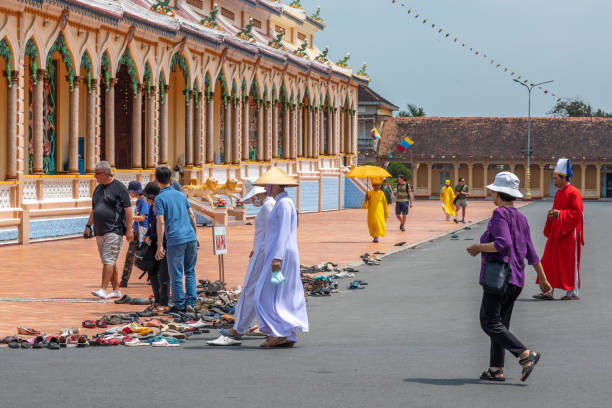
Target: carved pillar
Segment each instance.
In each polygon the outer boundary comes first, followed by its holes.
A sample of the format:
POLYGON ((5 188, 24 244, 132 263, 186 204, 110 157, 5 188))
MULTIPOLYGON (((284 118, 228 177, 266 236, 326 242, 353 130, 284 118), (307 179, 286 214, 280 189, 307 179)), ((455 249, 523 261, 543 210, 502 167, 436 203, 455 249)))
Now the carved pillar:
POLYGON ((544 169, 545 167, 543 163, 540 163, 539 166, 539 175, 540 181, 539 179, 540 185, 540 195, 542 199, 545 195, 544 188, 544 169))
POLYGON ((290 115, 289 104, 287 103, 282 106, 283 118, 283 159, 291 159, 291 146, 290 119, 290 115))
POLYGON ((303 120, 304 110, 302 105, 298 103, 297 108, 297 157, 304 157, 303 144, 303 137, 304 133, 303 126, 303 120))
POLYGON ((428 190, 428 196, 431 196, 433 192, 432 189, 432 162, 430 159, 427 164, 428 168, 428 176, 427 174, 428 184, 427 188, 428 190))
POLYGON ((192 106, 190 102, 191 96, 190 90, 184 90, 185 100, 185 162, 185 166, 193 166, 193 113, 192 106))
POLYGON ((279 104, 276 100, 272 105, 272 158, 278 158, 278 150, 279 128, 278 124, 279 112, 279 104))
MULTIPOLYGON (((68 156, 69 170, 69 174, 79 174, 78 161, 78 139, 79 99, 79 89, 78 82, 80 82, 80 78, 75 76, 73 88, 69 90, 69 133, 68 142, 69 152, 68 156)), ((69 78, 67 75, 66 79, 68 82, 69 78)))
POLYGON ((313 158, 313 126, 312 121, 313 115, 312 108, 309 107, 307 111, 307 151, 305 156, 309 158, 313 158))
MULTIPOLYGON (((86 129, 85 156, 85 172, 89 174, 94 173, 96 158, 96 116, 97 92, 98 87, 96 79, 91 79, 91 89, 87 94, 86 129)), ((87 82, 85 78, 83 82, 87 82)))
POLYGON ((296 104, 290 111, 290 130, 291 128, 290 135, 291 135, 290 140, 290 159, 296 160, 297 156, 297 148, 298 132, 297 123, 298 109, 296 104))
POLYGON ((212 92, 208 98, 207 96, 207 103, 206 126, 206 163, 214 163, 214 134, 213 136, 214 128, 214 98, 212 92))
POLYGON ((32 119, 33 166, 32 170, 33 174, 43 174, 43 108, 44 110, 43 101, 44 79, 46 74, 46 70, 39 69, 36 73, 37 82, 34 86, 33 98, 32 119))
POLYGON ((193 160, 194 166, 198 167, 202 167, 202 151, 204 147, 202 140, 202 116, 203 112, 202 105, 203 100, 202 93, 198 92, 197 94, 194 94, 193 103, 194 107, 193 130, 194 149, 193 150, 194 159, 193 160))
POLYGON ((163 96, 160 101, 160 129, 159 133, 160 137, 159 150, 159 165, 168 165, 168 94, 170 87, 164 84, 164 92, 163 96))
POLYGON ((240 151, 240 147, 242 136, 241 127, 240 124, 240 117, 241 103, 238 97, 235 102, 234 107, 232 118, 232 164, 240 164, 241 160, 240 151))
POLYGON ((250 117, 250 113, 249 98, 248 96, 244 98, 242 113, 242 159, 244 161, 248 161, 250 157, 249 156, 249 150, 250 128, 250 122, 249 124, 250 117))
POLYGON ((7 130, 7 158, 6 179, 11 180, 16 179, 17 175, 17 99, 18 77, 18 71, 12 71, 10 78, 7 79, 11 82, 11 86, 7 88, 7 118, 6 122, 7 130))
MULTIPOLYGON (((602 177, 601 170, 602 166, 600 162, 598 160, 596 163, 596 194, 598 199, 604 197, 604 192, 602 192, 602 177)), ((605 194, 607 194, 606 190, 605 194)))
POLYGON ((350 132, 349 137, 349 150, 350 154, 355 155, 357 150, 356 147, 357 142, 356 138, 356 134, 355 115, 353 111, 352 110, 349 114, 349 128, 350 132))
POLYGON ((106 147, 105 145, 106 159, 112 168, 115 168, 115 95, 114 88, 117 81, 114 77, 109 80, 109 85, 106 90, 105 101, 105 133, 106 131, 105 139, 106 147))
POLYGON ((341 154, 342 154, 346 153, 345 148, 345 113, 344 109, 340 108, 339 111, 340 120, 339 135, 339 150, 341 154))
POLYGON ((132 168, 137 169, 142 168, 142 90, 142 86, 138 84, 136 94, 133 101, 132 118, 132 168))
POLYGON ((581 192, 583 197, 585 196, 586 192, 586 164, 583 159, 581 165, 581 192))
POLYGON ((262 100, 257 112, 257 161, 263 161, 264 159, 264 103, 262 100))
POLYGON ((155 104, 157 95, 155 87, 151 86, 148 93, 147 98, 146 127, 146 144, 145 148, 146 156, 146 161, 145 165, 147 169, 154 169, 156 164, 155 155, 155 104))
POLYGON ((265 117, 265 134, 264 149, 264 153, 265 161, 269 162, 272 158, 272 138, 271 127, 272 129, 271 123, 272 119, 271 104, 269 103, 264 103, 265 109, 264 115, 265 117))
POLYGON ((334 141, 333 132, 333 115, 332 110, 330 107, 327 112, 327 150, 325 154, 330 156, 334 154, 334 146, 333 139, 334 141))
POLYGON ((319 155, 321 156, 325 155, 325 142, 326 138, 325 129, 326 131, 324 116, 325 118, 325 109, 322 105, 319 109, 319 113, 318 117, 319 121, 319 155))
POLYGON ((224 138, 224 164, 231 164, 232 160, 231 150, 232 140, 232 101, 230 100, 227 104, 225 108, 225 115, 224 138))

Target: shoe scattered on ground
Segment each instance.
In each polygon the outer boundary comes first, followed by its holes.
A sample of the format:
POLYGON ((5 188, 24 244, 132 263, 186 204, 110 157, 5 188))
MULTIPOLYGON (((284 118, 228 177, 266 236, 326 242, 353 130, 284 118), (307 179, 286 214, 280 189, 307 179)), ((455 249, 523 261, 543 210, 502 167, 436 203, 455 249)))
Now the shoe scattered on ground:
POLYGON ((400 242, 399 242, 393 245, 396 246, 402 246, 406 244, 406 242, 402 241, 400 242))
POLYGON ((535 295, 531 296, 535 299, 542 300, 554 300, 554 297, 550 294, 549 294, 540 293, 535 295))
POLYGON ((134 339, 124 342, 124 345, 129 347, 140 346, 150 346, 150 344, 142 341, 141 340, 136 338, 137 339, 134 339))
POLYGON ((154 347, 179 347, 179 344, 177 343, 173 343, 169 342, 166 338, 163 338, 159 340, 152 343, 151 345, 154 347))
POLYGON ((118 290, 114 290, 109 294, 107 296, 108 299, 115 298, 120 298, 122 297, 122 293, 118 290))
POLYGON ((20 334, 33 336, 40 335, 40 332, 34 329, 28 328, 21 326, 17 328, 17 333, 20 334))
POLYGON ((87 338, 88 337, 81 335, 83 336, 79 336, 77 342, 77 347, 80 348, 88 347, 89 346, 89 342, 87 338))
POLYGON ((236 339, 236 338, 224 336, 225 335, 220 335, 217 339, 209 341, 207 341, 207 344, 211 346, 239 346, 242 344, 241 341, 236 339))
POLYGON ((91 294, 101 299, 107 299, 108 296, 105 290, 103 289, 99 289, 95 291, 91 291, 91 294))
POLYGON ((47 342, 47 348, 51 350, 59 350, 61 345, 58 338, 54 337, 51 337, 47 342))
POLYGON ((96 323, 92 320, 86 320, 82 322, 82 327, 87 328, 94 328, 96 327, 96 323))
POLYGON ((348 288, 349 289, 353 290, 358 289, 365 289, 360 282, 362 281, 354 281, 352 282, 351 282, 348 288))
POLYGON ((129 304, 132 299, 131 298, 131 297, 126 294, 127 295, 123 295, 120 299, 114 301, 115 304, 129 304))
POLYGON ((131 298, 129 302, 130 305, 148 305, 150 304, 149 300, 144 298, 145 297, 137 297, 135 298, 131 298))
POLYGON ((125 288, 129 287, 128 286, 127 282, 122 281, 119 283, 119 287, 125 288))

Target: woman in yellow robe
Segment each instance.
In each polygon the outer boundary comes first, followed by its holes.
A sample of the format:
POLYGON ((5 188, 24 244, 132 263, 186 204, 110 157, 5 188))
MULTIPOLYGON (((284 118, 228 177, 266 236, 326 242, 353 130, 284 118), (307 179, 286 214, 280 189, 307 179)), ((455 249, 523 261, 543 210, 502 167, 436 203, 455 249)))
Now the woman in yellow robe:
POLYGON ((446 220, 449 221, 451 216, 456 216, 456 208, 454 203, 455 197, 454 190, 450 184, 450 180, 445 180, 445 186, 441 190, 440 195, 440 199, 442 203, 442 207, 444 212, 446 216, 446 220))
POLYGON ((382 179, 373 179, 373 190, 368 191, 364 200, 363 207, 364 209, 368 209, 368 221, 369 233, 373 238, 373 242, 378 242, 378 238, 386 236, 386 220, 389 215, 388 207, 385 195, 381 189, 382 179))

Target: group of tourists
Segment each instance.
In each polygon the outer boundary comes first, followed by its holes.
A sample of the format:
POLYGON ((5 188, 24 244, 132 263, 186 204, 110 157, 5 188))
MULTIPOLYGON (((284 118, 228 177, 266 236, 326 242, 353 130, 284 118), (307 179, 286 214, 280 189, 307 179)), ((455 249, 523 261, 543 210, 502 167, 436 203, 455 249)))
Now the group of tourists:
POLYGON ((579 275, 581 247, 584 243, 583 232, 583 206, 581 194, 570 182, 572 175, 569 159, 558 160, 553 176, 553 181, 558 190, 555 196, 552 210, 548 211, 544 234, 548 238, 541 261, 532 243, 530 230, 526 217, 514 207, 514 200, 524 197, 519 190, 519 178, 511 172, 497 173, 493 184, 487 186, 496 207, 479 244, 470 246, 467 251, 471 256, 482 255, 479 283, 484 287, 480 313, 481 328, 491 339, 490 356, 490 366, 479 378, 489 381, 504 381, 504 355, 506 349, 518 359, 522 367, 521 382, 527 379, 540 359, 542 354, 527 348, 509 329, 514 304, 521 292, 525 282, 525 260, 534 267, 541 292, 533 297, 546 300, 554 299, 554 288, 567 291, 561 300, 577 300, 580 283, 579 275))
POLYGON ((442 209, 445 215, 446 221, 450 221, 451 217, 455 217, 453 219, 455 223, 465 223, 465 219, 467 204, 467 199, 469 196, 469 188, 466 184, 464 178, 459 178, 458 184, 453 188, 450 180, 445 180, 445 185, 441 188, 440 195, 440 200, 442 204, 442 209), (461 211, 462 218, 458 221, 457 216, 460 209, 461 211))

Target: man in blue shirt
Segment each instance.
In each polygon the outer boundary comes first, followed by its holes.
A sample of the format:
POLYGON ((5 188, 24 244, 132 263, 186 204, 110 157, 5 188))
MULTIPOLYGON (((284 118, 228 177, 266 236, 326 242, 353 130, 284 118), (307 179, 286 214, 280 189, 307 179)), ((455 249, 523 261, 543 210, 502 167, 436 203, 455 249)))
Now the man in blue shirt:
POLYGON ((130 181, 128 185, 128 192, 131 198, 136 200, 135 208, 133 218, 133 225, 134 239, 130 242, 126 256, 121 281, 119 285, 121 287, 127 287, 133 267, 135 254, 140 245, 142 238, 148 227, 148 220, 149 206, 142 194, 142 186, 140 182, 136 181, 130 181))
POLYGON ((156 259, 161 260, 166 255, 171 283, 173 307, 167 312, 183 312, 188 308, 193 308, 197 298, 197 292, 195 271, 198 244, 196 233, 196 221, 195 216, 185 195, 171 187, 171 170, 167 167, 161 166, 156 169, 155 179, 161 190, 155 201, 155 210, 158 236, 157 245, 156 259), (183 290, 183 273, 185 277, 185 290, 183 290), (164 236, 166 240, 166 250, 163 246, 164 236), (188 295, 185 302, 185 291, 188 295))

